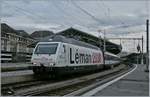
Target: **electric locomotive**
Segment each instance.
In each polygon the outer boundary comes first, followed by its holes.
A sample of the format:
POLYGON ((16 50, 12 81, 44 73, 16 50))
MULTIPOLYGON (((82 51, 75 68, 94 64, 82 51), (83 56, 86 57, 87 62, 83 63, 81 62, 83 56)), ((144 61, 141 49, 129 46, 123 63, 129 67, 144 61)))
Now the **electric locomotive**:
MULTIPOLYGON (((58 35, 57 36, 49 37, 46 39, 38 43, 37 44, 33 52, 32 56, 31 61, 33 64, 32 68, 34 73, 37 74, 48 73, 46 74, 55 75, 70 74, 75 73, 86 72, 99 70, 104 68, 104 57, 103 52, 100 48, 87 43, 82 42, 74 39, 63 37, 65 36, 58 35)), ((110 55, 110 53, 106 53, 107 55, 106 57, 110 55)), ((109 65, 111 65, 110 62, 109 65)))

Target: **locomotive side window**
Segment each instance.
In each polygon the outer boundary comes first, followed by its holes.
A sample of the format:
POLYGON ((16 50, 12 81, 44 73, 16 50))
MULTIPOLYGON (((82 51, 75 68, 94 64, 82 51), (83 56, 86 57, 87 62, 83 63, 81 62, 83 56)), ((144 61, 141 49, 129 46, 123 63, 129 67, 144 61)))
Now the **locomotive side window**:
POLYGON ((58 44, 56 43, 52 44, 38 44, 38 46, 37 46, 35 51, 34 54, 55 54, 57 49, 58 44))

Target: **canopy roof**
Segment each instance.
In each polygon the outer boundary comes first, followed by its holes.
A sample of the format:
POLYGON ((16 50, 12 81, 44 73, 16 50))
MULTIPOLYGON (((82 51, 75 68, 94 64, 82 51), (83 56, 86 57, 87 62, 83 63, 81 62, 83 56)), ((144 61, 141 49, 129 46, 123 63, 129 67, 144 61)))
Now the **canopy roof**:
MULTIPOLYGON (((74 38, 74 39, 88 43, 94 45, 98 47, 103 48, 104 40, 105 39, 99 38, 95 36, 79 30, 71 27, 72 28, 69 28, 65 30, 61 31, 58 33, 56 34, 58 35, 62 35, 70 38, 74 38)), ((106 51, 116 54, 119 54, 117 53, 121 52, 122 48, 121 46, 111 42, 107 40, 106 41, 106 51)))

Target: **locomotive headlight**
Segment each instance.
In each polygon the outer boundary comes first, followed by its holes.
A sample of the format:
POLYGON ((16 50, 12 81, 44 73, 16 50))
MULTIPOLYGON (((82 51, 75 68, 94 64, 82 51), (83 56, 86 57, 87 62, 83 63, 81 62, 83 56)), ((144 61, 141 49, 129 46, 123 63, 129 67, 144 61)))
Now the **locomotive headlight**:
POLYGON ((50 62, 49 65, 51 66, 55 66, 55 62, 50 62))
POLYGON ((54 64, 55 63, 50 63, 50 66, 53 66, 54 64))
POLYGON ((38 63, 33 63, 33 65, 36 65, 38 63))
POLYGON ((37 66, 37 63, 33 63, 33 66, 37 66))

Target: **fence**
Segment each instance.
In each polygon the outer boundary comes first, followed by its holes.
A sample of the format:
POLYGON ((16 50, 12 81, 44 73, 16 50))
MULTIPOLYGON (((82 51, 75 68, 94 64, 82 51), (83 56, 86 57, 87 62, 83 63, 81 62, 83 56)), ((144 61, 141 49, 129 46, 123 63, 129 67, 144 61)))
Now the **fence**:
POLYGON ((5 51, 1 51, 1 61, 2 63, 11 62, 30 62, 31 57, 32 53, 16 52, 11 52, 5 51))

